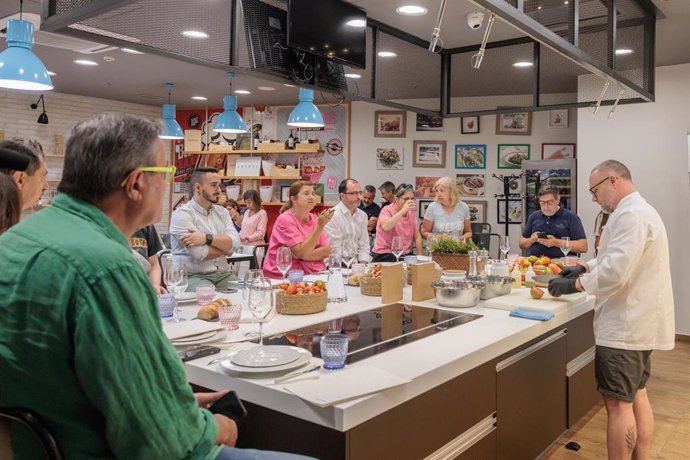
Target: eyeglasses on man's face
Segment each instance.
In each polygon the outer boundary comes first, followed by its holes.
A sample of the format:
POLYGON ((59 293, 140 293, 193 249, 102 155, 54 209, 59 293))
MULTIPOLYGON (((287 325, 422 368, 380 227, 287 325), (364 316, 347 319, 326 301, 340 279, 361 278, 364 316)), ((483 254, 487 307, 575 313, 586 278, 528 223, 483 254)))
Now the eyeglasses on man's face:
POLYGON ((553 199, 549 199, 551 200, 539 200, 538 202, 540 206, 551 206, 555 204, 557 200, 553 199))
POLYGON ((589 191, 592 195, 592 196, 596 198, 597 197, 596 192, 597 194, 597 188, 609 179, 609 176, 607 176, 589 189, 589 191))
MULTIPOLYGON (((176 167, 173 165, 169 165, 165 166, 151 166, 135 168, 137 172, 138 171, 149 173, 164 173, 164 180, 167 182, 172 183, 176 171, 176 167)), ((120 183, 121 187, 125 186, 129 179, 129 175, 120 183)))

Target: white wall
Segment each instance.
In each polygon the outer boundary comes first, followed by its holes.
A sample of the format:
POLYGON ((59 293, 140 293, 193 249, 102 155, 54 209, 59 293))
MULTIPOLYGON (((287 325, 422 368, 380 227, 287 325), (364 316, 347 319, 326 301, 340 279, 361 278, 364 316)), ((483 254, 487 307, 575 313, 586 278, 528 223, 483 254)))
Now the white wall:
MULTIPOLYGON (((503 193, 503 186, 501 182, 491 177, 492 173, 507 175, 520 172, 520 170, 497 169, 497 144, 531 144, 531 159, 541 159, 541 143, 576 143, 577 119, 576 110, 570 110, 568 129, 552 128, 548 127, 549 111, 536 112, 532 115, 532 136, 495 135, 495 115, 480 117, 480 134, 461 134, 460 125, 460 118, 448 118, 444 120, 443 132, 416 131, 416 113, 407 111, 406 138, 374 138, 375 110, 391 110, 390 108, 365 102, 353 102, 351 120, 351 152, 350 175, 364 185, 369 184, 377 187, 385 181, 389 180, 396 184, 405 183, 415 183, 415 176, 454 176, 459 173, 464 174, 477 173, 486 175, 486 193, 484 197, 465 198, 474 201, 485 201, 487 205, 487 222, 491 223, 493 232, 504 235, 504 225, 497 225, 497 211, 495 194, 503 193), (447 141, 446 168, 413 168, 413 140, 443 140, 447 141), (487 169, 455 169, 455 144, 487 144, 487 169), (404 151, 403 170, 376 170, 376 149, 381 147, 392 147, 404 151)), ((517 243, 521 229, 521 225, 510 225, 511 252, 519 252, 517 243)), ((497 104, 502 105, 500 99, 497 104)))
MULTIPOLYGON (((0 91, 0 131, 4 132, 5 139, 22 138, 27 141, 31 139, 38 140, 43 146, 49 173, 49 179, 61 176, 63 159, 51 157, 55 152, 55 135, 60 133, 63 137, 62 148, 63 154, 69 131, 75 124, 103 112, 122 112, 149 118, 161 118, 161 107, 66 94, 48 91, 44 93, 45 106, 49 119, 49 125, 43 125, 36 122, 42 111, 41 106, 34 111, 29 106, 39 98, 40 93, 0 91)), ((168 192, 165 193, 162 222, 157 226, 159 231, 167 232, 169 215, 168 192)), ((57 188, 57 183, 50 183, 50 188, 43 197, 43 202, 49 202, 51 190, 57 188)))
POLYGON ((604 107, 594 116, 589 109, 580 109, 578 115, 578 175, 580 179, 578 186, 578 206, 585 228, 592 228, 594 217, 598 211, 598 206, 588 200, 588 178, 592 168, 605 159, 617 159, 630 168, 636 188, 658 211, 665 223, 669 240, 676 318, 677 334, 690 335, 690 284, 687 280, 690 263, 690 246, 686 241, 690 235, 690 195, 688 169, 688 134, 690 130, 690 64, 656 68, 656 102, 619 106, 611 120, 606 119, 610 108, 604 107))

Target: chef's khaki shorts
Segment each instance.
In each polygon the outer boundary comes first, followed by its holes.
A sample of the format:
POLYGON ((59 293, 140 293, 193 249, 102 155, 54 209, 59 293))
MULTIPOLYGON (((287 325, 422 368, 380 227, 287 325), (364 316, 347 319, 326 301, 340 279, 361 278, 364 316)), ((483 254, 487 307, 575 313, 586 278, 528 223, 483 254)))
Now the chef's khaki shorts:
POLYGON ((651 371, 651 350, 641 351, 619 349, 601 346, 595 346, 595 374, 598 393, 628 402, 633 402, 636 392, 645 387, 651 371))

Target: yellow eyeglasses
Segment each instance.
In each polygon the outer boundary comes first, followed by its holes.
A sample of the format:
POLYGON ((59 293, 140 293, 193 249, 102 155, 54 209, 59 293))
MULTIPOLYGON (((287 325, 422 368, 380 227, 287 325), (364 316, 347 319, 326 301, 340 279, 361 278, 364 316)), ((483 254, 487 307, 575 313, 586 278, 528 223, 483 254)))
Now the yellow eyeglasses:
MULTIPOLYGON (((136 169, 136 171, 156 173, 161 173, 165 174, 164 180, 170 183, 172 183, 177 168, 173 165, 168 165, 166 166, 158 166, 140 167, 136 169)), ((129 174, 128 177, 123 180, 120 185, 124 188, 129 178, 129 174)))

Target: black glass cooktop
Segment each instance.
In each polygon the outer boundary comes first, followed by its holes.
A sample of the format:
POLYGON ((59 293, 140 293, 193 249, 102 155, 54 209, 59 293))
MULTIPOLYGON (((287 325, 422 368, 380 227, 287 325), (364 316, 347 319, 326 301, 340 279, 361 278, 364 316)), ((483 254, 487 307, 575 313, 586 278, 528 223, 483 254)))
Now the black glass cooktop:
POLYGON ((349 351, 346 363, 352 363, 440 332, 479 319, 481 315, 436 309, 432 307, 423 307, 397 303, 335 319, 327 323, 316 324, 263 339, 266 345, 293 345, 309 350, 315 357, 320 357, 320 341, 323 335, 331 331, 340 331, 349 337, 349 351))

